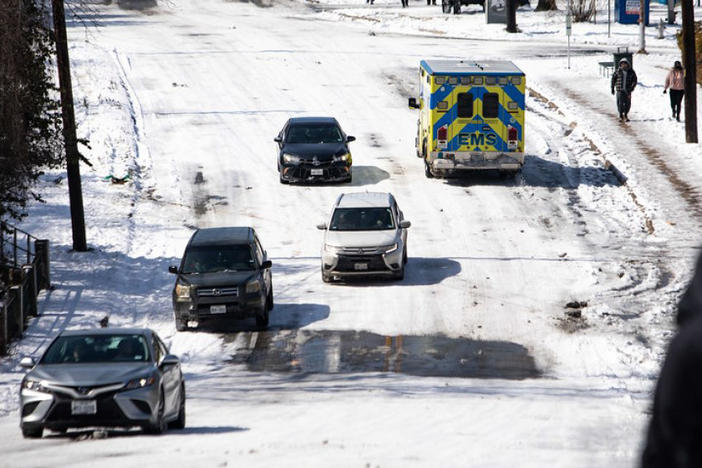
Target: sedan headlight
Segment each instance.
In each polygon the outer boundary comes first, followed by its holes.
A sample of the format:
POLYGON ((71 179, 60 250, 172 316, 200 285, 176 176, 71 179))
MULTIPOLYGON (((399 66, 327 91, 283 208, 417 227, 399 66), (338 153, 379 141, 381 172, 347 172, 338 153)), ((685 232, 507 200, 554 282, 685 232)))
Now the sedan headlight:
POLYGON ((334 162, 351 162, 351 155, 350 153, 346 153, 339 156, 335 156, 333 159, 334 162))
POLYGON ((135 389, 147 387, 152 385, 156 382, 156 378, 153 376, 149 376, 147 377, 143 377, 130 380, 126 385, 124 389, 135 389))
POLYGON ((51 393, 50 389, 42 385, 40 381, 35 380, 31 379, 24 379, 21 386, 23 390, 24 389, 40 392, 47 393, 51 393))
POLYGON ((287 164, 299 164, 300 160, 300 157, 291 154, 285 153, 283 155, 283 162, 287 164))
POLYGON ((388 254, 393 252, 397 250, 398 248, 398 243, 395 243, 395 244, 385 247, 385 253, 388 254))
POLYGON ((261 288, 260 282, 257 279, 246 283, 245 291, 247 294, 260 292, 261 288))

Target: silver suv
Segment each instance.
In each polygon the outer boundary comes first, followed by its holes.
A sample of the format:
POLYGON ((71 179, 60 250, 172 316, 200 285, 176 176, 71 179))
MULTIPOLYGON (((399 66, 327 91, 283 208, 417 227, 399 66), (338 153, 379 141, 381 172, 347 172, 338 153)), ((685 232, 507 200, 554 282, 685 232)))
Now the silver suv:
POLYGON ((404 278, 405 266, 407 262, 407 230, 410 226, 410 222, 406 220, 393 195, 389 193, 375 193, 364 192, 339 195, 328 223, 319 224, 317 228, 325 231, 324 240, 321 255, 321 274, 324 282, 329 282, 337 278, 367 275, 371 276, 382 275, 400 279, 404 278))

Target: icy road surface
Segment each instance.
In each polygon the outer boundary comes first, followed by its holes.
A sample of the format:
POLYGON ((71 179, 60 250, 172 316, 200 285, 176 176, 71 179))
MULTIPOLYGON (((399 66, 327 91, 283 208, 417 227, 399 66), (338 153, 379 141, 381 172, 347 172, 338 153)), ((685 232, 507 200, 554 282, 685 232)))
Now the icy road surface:
MULTIPOLYGON (((367 18, 336 18, 300 2, 275 3, 271 8, 220 0, 172 0, 145 12, 95 4, 68 23, 80 136, 92 141, 85 153, 96 167, 82 167, 91 253, 72 254, 64 172, 48 173, 42 185, 48 204, 35 206, 22 228, 52 241, 54 290, 40 295, 41 315, 0 366, 0 466, 159 466, 535 466, 636 466, 651 392, 669 331, 675 304, 697 250, 701 214, 699 146, 682 145, 681 124, 670 121, 660 83, 677 52, 672 40, 655 42, 657 53, 634 60, 641 81, 628 127, 615 122, 606 78, 599 78, 596 62, 608 59, 605 46, 575 44, 572 71, 564 70, 564 41, 551 37, 531 46, 528 33, 516 41, 452 40, 441 37, 439 7, 409 9, 433 21, 431 34, 415 34, 412 23, 397 22, 402 10, 384 6, 370 31, 367 18), (157 437, 117 432, 95 441, 89 432, 47 434, 42 441, 22 440, 18 425, 19 357, 39 354, 60 329, 94 326, 107 314, 114 326, 148 326, 157 330, 184 360, 188 398, 188 429, 157 437), (416 114, 405 105, 415 91, 418 60, 429 58, 512 59, 527 72, 527 155, 523 173, 514 181, 489 174, 458 180, 427 180, 415 151, 416 114), (194 227, 254 225, 274 262, 275 303, 269 332, 254 332, 250 324, 176 334, 172 319, 168 265, 176 264, 194 227), (410 221, 408 274, 402 281, 323 285, 318 268, 321 233, 315 229, 341 191, 392 191, 410 221), (332 114, 357 141, 353 143, 353 185, 291 186, 278 184, 273 138, 289 116, 332 114), (587 302, 579 314, 566 314, 566 302, 587 302), (130 173, 130 183, 116 186, 103 179, 130 173), (608 160, 629 178, 624 185, 606 166, 608 160)), ((494 32, 477 17, 461 15, 467 26, 487 38, 494 32)))

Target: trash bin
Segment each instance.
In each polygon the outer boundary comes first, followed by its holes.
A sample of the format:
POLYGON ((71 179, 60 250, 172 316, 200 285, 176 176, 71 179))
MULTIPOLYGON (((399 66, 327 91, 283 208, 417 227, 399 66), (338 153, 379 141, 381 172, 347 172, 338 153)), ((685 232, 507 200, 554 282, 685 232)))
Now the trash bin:
MULTIPOLYGON (((640 0, 615 0, 615 21, 621 24, 638 24, 640 5, 640 0)), ((650 0, 646 0, 645 4, 646 27, 650 22, 650 0)))
POLYGON ((628 47, 626 48, 617 48, 617 51, 613 53, 615 69, 617 69, 619 65, 619 61, 624 58, 628 60, 631 68, 633 68, 633 53, 629 51, 628 47))

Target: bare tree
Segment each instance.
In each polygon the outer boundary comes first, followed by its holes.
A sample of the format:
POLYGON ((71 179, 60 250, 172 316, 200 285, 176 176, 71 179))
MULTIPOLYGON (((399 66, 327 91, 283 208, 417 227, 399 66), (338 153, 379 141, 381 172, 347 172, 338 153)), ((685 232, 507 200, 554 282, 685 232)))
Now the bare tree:
POLYGON ((571 14, 574 22, 586 22, 590 20, 595 13, 596 9, 596 0, 590 0, 588 3, 588 0, 573 0, 571 4, 571 14))
POLYGON ((549 11, 558 10, 556 3, 556 0, 538 0, 538 3, 535 9, 535 11, 549 11))

